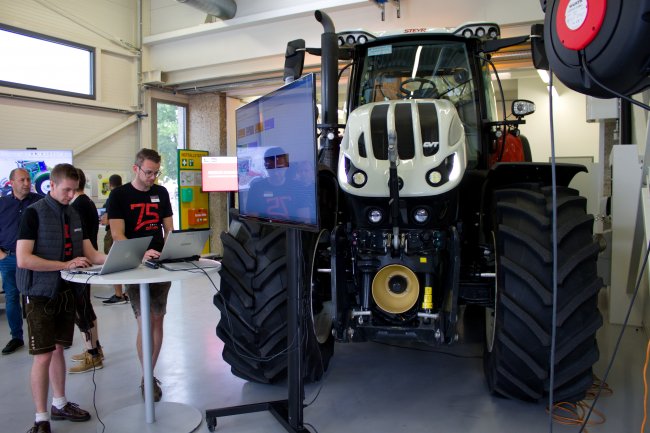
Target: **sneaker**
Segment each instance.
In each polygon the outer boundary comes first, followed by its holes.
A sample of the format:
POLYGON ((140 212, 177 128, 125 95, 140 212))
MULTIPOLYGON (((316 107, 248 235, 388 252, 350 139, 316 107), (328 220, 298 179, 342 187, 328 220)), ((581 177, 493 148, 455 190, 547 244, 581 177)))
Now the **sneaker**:
MULTIPOLYGON (((153 379, 153 386, 154 402, 158 402, 161 400, 162 396, 161 382, 155 377, 153 379)), ((141 391, 143 399, 144 399, 144 379, 142 379, 141 384, 141 391)))
MULTIPOLYGON (((85 360, 85 355, 89 352, 85 351, 84 352, 71 356, 71 361, 76 362, 81 362, 85 360)), ((98 346, 98 349, 99 355, 102 361, 106 358, 104 358, 103 348, 102 346, 98 346)))
POLYGON ((101 302, 105 305, 114 305, 125 304, 129 301, 123 296, 121 297, 114 295, 113 295, 108 299, 101 302))
POLYGON ((2 350, 2 354, 5 355, 10 354, 14 352, 19 348, 24 346, 24 343, 22 339, 12 338, 2 350))
POLYGON ((93 356, 89 352, 85 352, 84 360, 78 363, 74 366, 69 369, 70 374, 82 373, 90 371, 102 369, 103 367, 103 363, 100 355, 93 356))
POLYGON ((87 421, 91 418, 90 413, 80 408, 76 403, 68 402, 62 409, 58 409, 53 404, 51 407, 51 420, 68 420, 74 422, 80 422, 87 421))
POLYGON ((51 433, 51 430, 49 421, 43 421, 39 422, 35 422, 33 427, 30 429, 28 433, 51 433))

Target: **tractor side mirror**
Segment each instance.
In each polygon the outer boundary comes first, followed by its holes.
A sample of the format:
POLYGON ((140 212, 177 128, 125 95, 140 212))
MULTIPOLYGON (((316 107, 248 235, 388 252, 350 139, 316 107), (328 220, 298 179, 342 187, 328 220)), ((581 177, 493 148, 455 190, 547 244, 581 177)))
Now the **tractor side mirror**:
POLYGON ((284 82, 290 82, 299 78, 302 74, 304 64, 305 50, 305 39, 299 39, 288 42, 285 54, 284 75, 284 82))
POLYGON ((521 99, 523 100, 514 100, 512 104, 511 111, 513 115, 519 118, 526 116, 535 112, 535 104, 531 101, 521 99))
POLYGON ((535 69, 549 70, 549 61, 545 50, 544 37, 544 24, 533 24, 531 27, 531 37, 530 35, 532 59, 535 69))

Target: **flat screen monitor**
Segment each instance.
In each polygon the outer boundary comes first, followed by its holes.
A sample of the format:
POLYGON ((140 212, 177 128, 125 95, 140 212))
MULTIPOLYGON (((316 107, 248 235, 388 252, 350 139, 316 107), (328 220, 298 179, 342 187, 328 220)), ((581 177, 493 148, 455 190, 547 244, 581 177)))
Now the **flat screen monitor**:
POLYGON ((56 165, 60 163, 67 163, 72 164, 73 160, 73 154, 71 150, 47 150, 25 149, 0 149, 0 197, 11 194, 11 187, 9 183, 10 172, 16 168, 23 168, 29 172, 32 183, 32 191, 44 195, 48 193, 50 189, 50 170, 56 165))
POLYGON ((319 226, 317 203, 315 77, 308 74, 236 110, 238 191, 240 216, 266 223, 289 226, 317 232, 319 226))

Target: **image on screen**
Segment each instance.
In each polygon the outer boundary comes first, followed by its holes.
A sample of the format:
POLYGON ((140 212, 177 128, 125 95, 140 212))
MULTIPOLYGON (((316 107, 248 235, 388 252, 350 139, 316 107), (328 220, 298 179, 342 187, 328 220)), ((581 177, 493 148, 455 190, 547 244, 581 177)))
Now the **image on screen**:
POLYGON ((60 163, 68 163, 72 164, 73 158, 72 150, 58 150, 2 149, 0 152, 0 197, 11 194, 11 188, 9 181, 10 172, 16 168, 24 168, 30 175, 32 183, 32 191, 44 195, 48 193, 50 189, 50 170, 56 165, 60 163))
POLYGON ((236 143, 239 204, 240 216, 255 219, 262 222, 299 227, 310 230, 318 230, 316 158, 316 136, 315 78, 313 74, 308 74, 236 110, 237 139, 236 143))

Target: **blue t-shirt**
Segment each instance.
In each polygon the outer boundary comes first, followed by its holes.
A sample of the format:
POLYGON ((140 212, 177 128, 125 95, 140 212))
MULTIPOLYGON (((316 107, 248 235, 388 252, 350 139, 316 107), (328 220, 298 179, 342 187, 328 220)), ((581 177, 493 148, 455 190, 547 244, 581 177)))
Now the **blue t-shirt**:
POLYGON ((15 196, 11 195, 0 197, 0 248, 13 252, 16 250, 16 244, 20 222, 23 212, 27 207, 43 198, 41 195, 31 192, 22 200, 18 200, 15 196))

